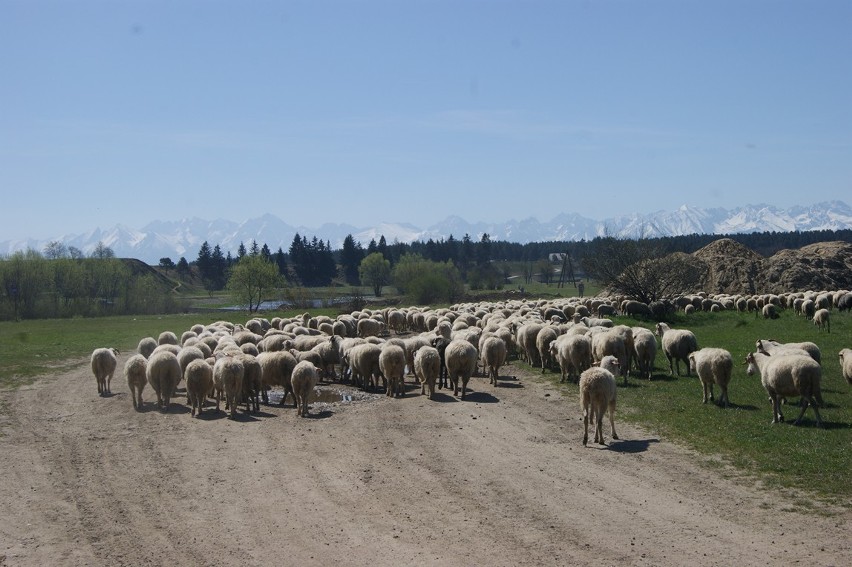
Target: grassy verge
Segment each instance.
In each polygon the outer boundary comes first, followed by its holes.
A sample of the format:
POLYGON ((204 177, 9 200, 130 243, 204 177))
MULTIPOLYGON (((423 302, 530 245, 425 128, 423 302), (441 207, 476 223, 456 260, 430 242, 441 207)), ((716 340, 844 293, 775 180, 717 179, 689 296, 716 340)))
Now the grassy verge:
MULTIPOLYGON (((852 347, 852 315, 832 312, 832 334, 817 331, 810 321, 785 311, 779 320, 772 321, 734 313, 702 313, 675 321, 673 328, 690 328, 696 335, 700 347, 711 346, 725 348, 731 352, 736 364, 728 393, 732 404, 727 410, 712 404, 703 405, 701 383, 693 376, 670 377, 666 357, 659 351, 652 382, 630 377, 628 387, 619 379, 617 419, 644 426, 656 436, 681 443, 708 457, 708 464, 721 459, 748 474, 756 475, 766 486, 806 490, 817 497, 848 508, 852 507, 852 486, 847 479, 852 466, 852 388, 843 380, 837 354, 843 348, 852 347), (801 426, 792 426, 800 408, 793 405, 782 406, 787 423, 771 425, 771 406, 758 376, 748 376, 742 363, 758 338, 773 338, 785 342, 813 341, 820 346, 822 353, 824 407, 819 409, 826 428, 816 428, 812 409, 807 410, 801 426)), ((564 386, 579 412, 579 397, 573 384, 564 386)), ((637 322, 625 317, 615 322, 635 326, 637 322)), ((807 502, 790 500, 790 506, 804 506, 807 502)), ((558 375, 545 374, 558 383, 558 375)), ((638 323, 651 329, 652 324, 638 323)))

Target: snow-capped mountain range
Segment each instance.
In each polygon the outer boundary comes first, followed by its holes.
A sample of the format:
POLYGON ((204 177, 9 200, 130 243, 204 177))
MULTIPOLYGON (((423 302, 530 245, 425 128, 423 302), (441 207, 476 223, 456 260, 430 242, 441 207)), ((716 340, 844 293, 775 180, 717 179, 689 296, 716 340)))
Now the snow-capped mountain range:
POLYGON ((262 246, 265 242, 274 253, 279 247, 287 252, 295 234, 330 242, 333 248, 340 248, 345 237, 350 234, 366 248, 371 239, 378 241, 383 234, 388 243, 437 240, 451 236, 459 240, 467 234, 477 241, 487 232, 492 241, 499 240, 521 243, 551 241, 574 241, 606 235, 634 238, 696 234, 728 234, 773 231, 777 232, 852 229, 852 209, 843 201, 830 201, 807 206, 797 206, 786 210, 763 204, 728 209, 720 208, 703 209, 684 205, 676 210, 623 216, 600 220, 589 219, 573 213, 562 213, 546 223, 533 218, 500 222, 469 222, 455 215, 425 229, 408 224, 384 223, 370 227, 328 223, 316 228, 290 225, 275 215, 269 214, 239 222, 224 219, 210 220, 192 218, 175 221, 153 221, 138 230, 121 225, 106 229, 96 228, 84 234, 59 235, 45 240, 25 239, 0 242, 0 256, 29 248, 42 251, 49 242, 56 241, 78 248, 88 255, 101 242, 112 249, 118 257, 132 257, 155 265, 162 258, 195 260, 203 242, 207 241, 212 247, 218 244, 224 253, 235 254, 241 242, 248 248, 253 240, 262 246))

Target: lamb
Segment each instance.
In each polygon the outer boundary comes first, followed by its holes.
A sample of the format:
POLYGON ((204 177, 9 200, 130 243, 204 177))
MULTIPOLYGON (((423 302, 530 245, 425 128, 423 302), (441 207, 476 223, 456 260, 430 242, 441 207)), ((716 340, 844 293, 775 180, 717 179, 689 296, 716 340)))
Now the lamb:
POLYGON ((726 408, 729 403, 727 388, 731 378, 733 366, 733 360, 729 351, 719 348, 703 348, 688 355, 690 368, 696 372, 703 386, 703 403, 714 400, 714 394, 713 390, 714 384, 718 385, 721 391, 719 398, 719 405, 726 408))
POLYGON ((136 354, 131 357, 125 362, 124 369, 124 374, 128 384, 130 391, 134 409, 139 411, 143 408, 142 393, 147 380, 146 375, 147 359, 141 354, 136 354))
POLYGON ((143 356, 144 358, 148 359, 158 345, 157 340, 152 337, 143 337, 139 342, 137 348, 137 352, 143 356))
POLYGON ((822 428, 822 422, 817 405, 816 400, 821 399, 821 386, 822 370, 820 365, 810 357, 801 355, 773 356, 757 352, 747 354, 746 361, 748 365, 747 373, 752 376, 756 371, 760 374, 762 384, 769 395, 773 406, 773 423, 783 422, 784 418, 781 412, 781 397, 801 395, 801 411, 794 424, 798 426, 806 410, 809 406, 813 408, 817 426, 822 428))
POLYGON ((318 378, 317 369, 310 361, 301 361, 294 368, 292 374, 292 383, 293 393, 296 400, 297 414, 300 417, 309 417, 308 404, 309 396, 316 386, 318 378))
POLYGON ((115 348, 96 348, 91 355, 91 367, 97 383, 98 394, 102 396, 110 393, 110 383, 117 365, 117 361, 116 356, 121 353, 115 348))
POLYGON ((817 326, 819 331, 826 330, 830 334, 830 314, 828 310, 823 307, 815 312, 813 319, 813 324, 817 326))
POLYGON ((488 369, 490 381, 495 387, 498 385, 499 369, 505 362, 507 354, 507 349, 503 340, 495 336, 491 336, 484 339, 481 350, 481 355, 484 367, 488 369))
POLYGON ((852 349, 845 348, 840 351, 839 355, 843 378, 852 386, 852 349))
POLYGON ((614 374, 617 370, 619 363, 615 356, 607 355, 600 363, 600 367, 593 367, 586 370, 580 376, 579 384, 584 420, 584 428, 583 445, 587 446, 589 421, 593 419, 595 426, 594 442, 603 445, 604 441, 602 429, 603 416, 608 410, 611 426, 611 435, 613 439, 618 439, 614 426, 614 414, 616 406, 616 382, 614 374))
POLYGON ((467 384, 471 376, 476 369, 478 356, 476 348, 467 341, 458 339, 452 341, 447 345, 445 353, 445 360, 449 381, 454 390, 454 395, 458 396, 459 386, 459 378, 461 381, 461 400, 465 398, 467 384))
MULTIPOLYGON (((238 358, 227 355, 220 355, 213 368, 214 382, 221 385, 225 395, 226 401, 226 410, 230 410, 229 419, 236 419, 237 403, 241 394, 245 370, 243 363, 238 358)), ((217 408, 218 410, 219 399, 217 399, 217 408)))
POLYGON ((213 370, 209 364, 203 360, 197 359, 189 362, 184 371, 184 376, 186 384, 187 397, 191 406, 191 416, 201 416, 204 402, 208 394, 213 388, 213 370))
POLYGON ((164 350, 153 353, 148 360, 148 364, 146 370, 146 375, 148 382, 157 394, 157 400, 158 406, 164 411, 168 411, 171 396, 175 389, 181 378, 181 369, 176 355, 168 351, 164 350))
POLYGON ((563 383, 567 379, 574 381, 574 376, 579 381, 579 376, 582 372, 591 367, 592 363, 592 343, 590 338, 585 335, 571 334, 561 336, 550 345, 551 354, 557 361, 560 367, 561 373, 561 380, 563 383))
POLYGON ((633 327, 635 363, 641 376, 646 376, 651 381, 657 350, 657 346, 656 339, 651 331, 642 327, 633 327))
POLYGON ((678 376, 681 375, 679 367, 680 362, 683 361, 687 368, 687 376, 690 375, 688 356, 691 352, 698 350, 697 341, 695 336, 691 331, 682 329, 672 329, 665 323, 658 323, 656 326, 657 335, 660 337, 663 350, 670 364, 670 374, 673 375, 676 367, 678 376))
POLYGON ((421 384, 421 395, 425 395, 425 388, 428 387, 429 391, 429 400, 433 399, 436 381, 441 370, 441 360, 437 349, 431 346, 426 345, 417 349, 414 356, 414 372, 421 384))
POLYGON ((399 397, 404 395, 404 377, 406 361, 404 348, 394 344, 385 344, 381 349, 379 360, 379 368, 387 383, 386 396, 399 397))
POLYGON ((283 387, 284 393, 280 403, 281 407, 285 404, 288 393, 292 393, 292 386, 291 382, 292 372, 297 363, 296 359, 289 352, 283 351, 278 351, 274 352, 265 352, 258 355, 257 360, 261 366, 261 395, 264 403, 269 403, 267 390, 271 385, 283 387))

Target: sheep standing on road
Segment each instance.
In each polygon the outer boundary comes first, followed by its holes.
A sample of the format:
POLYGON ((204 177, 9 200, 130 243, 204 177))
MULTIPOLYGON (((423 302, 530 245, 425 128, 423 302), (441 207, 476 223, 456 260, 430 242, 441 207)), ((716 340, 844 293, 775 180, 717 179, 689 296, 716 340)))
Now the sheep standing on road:
POLYGON ((148 364, 146 370, 146 375, 149 383, 156 393, 158 406, 164 411, 168 411, 171 396, 175 389, 181 378, 181 369, 176 355, 166 350, 153 353, 148 360, 148 364))
POLYGON ((379 360, 379 368, 387 383, 386 395, 390 397, 400 397, 404 395, 404 377, 406 361, 404 348, 394 344, 385 344, 381 349, 379 360))
POLYGON ((294 396, 296 400, 297 413, 299 417, 309 417, 308 405, 309 397, 316 386, 318 379, 317 369, 310 361, 302 361, 297 364, 292 373, 292 384, 294 396))
POLYGON ((213 370, 209 364, 204 360, 195 359, 189 362, 184 371, 184 377, 186 385, 187 396, 191 405, 191 416, 202 416, 204 402, 207 396, 213 390, 213 370))
POLYGON ((467 384, 477 365, 478 354, 476 348, 467 341, 462 339, 458 339, 450 342, 445 351, 445 361, 450 384, 453 387, 456 397, 459 393, 459 381, 461 381, 461 400, 465 398, 467 384))
POLYGON ((440 355, 437 349, 431 346, 421 346, 415 353, 413 362, 415 374, 421 384, 421 395, 424 395, 427 387, 429 391, 429 400, 433 399, 436 381, 441 371, 441 362, 440 355))
POLYGON ((503 340, 495 336, 491 336, 484 339, 481 351, 481 355, 484 368, 487 368, 490 381, 496 388, 498 381, 500 367, 505 363, 507 353, 507 349, 503 340))
POLYGON ((698 349, 696 336, 691 331, 683 329, 672 329, 665 323, 658 323, 656 326, 656 331, 661 340, 662 348, 670 364, 670 374, 673 375, 676 367, 678 376, 681 375, 679 367, 680 362, 683 361, 687 369, 687 376, 690 375, 688 355, 698 349))
POLYGON ((229 419, 236 419, 237 406, 241 396, 245 369, 242 361, 235 357, 227 355, 223 355, 216 360, 213 370, 214 382, 221 385, 225 395, 226 401, 226 410, 230 410, 229 419))
POLYGON ((733 367, 733 360, 729 351, 719 348, 703 348, 688 355, 690 368, 696 372, 703 386, 703 403, 714 400, 714 384, 718 385, 721 391, 719 398, 719 405, 726 408, 729 403, 727 388, 731 378, 733 367))
POLYGON ((605 444, 602 429, 603 414, 609 413, 611 428, 611 435, 613 439, 618 439, 614 426, 614 414, 616 406, 616 383, 615 374, 618 370, 619 363, 616 357, 607 354, 601 361, 599 367, 593 367, 586 370, 581 374, 579 382, 584 423, 583 446, 587 445, 588 437, 588 427, 590 420, 594 423, 595 430, 594 443, 605 444))
POLYGON ((801 411, 794 424, 798 425, 806 410, 809 406, 813 408, 816 418, 817 427, 822 427, 822 422, 818 409, 816 401, 821 399, 821 383, 822 371, 821 366, 809 356, 800 355, 772 356, 758 352, 748 354, 746 360, 748 366, 747 373, 752 376, 756 371, 760 374, 762 384, 769 395, 773 406, 773 423, 783 422, 784 418, 781 412, 781 397, 801 395, 801 411))
POLYGON ((124 368, 124 374, 128 384, 130 391, 134 409, 138 411, 142 409, 143 405, 142 398, 142 392, 147 380, 146 375, 147 359, 141 354, 135 354, 126 361, 124 368))
POLYGON ((98 394, 105 395, 110 393, 110 383, 117 365, 117 361, 116 356, 120 353, 118 349, 112 348, 96 348, 91 355, 91 367, 97 382, 98 394))

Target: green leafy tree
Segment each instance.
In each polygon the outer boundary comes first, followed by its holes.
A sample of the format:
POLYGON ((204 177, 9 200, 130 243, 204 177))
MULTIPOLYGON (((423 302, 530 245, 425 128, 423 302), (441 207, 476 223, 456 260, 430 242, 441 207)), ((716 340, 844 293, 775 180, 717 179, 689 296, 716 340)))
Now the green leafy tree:
POLYGON ((375 252, 365 257, 362 261, 359 267, 359 273, 361 282, 365 285, 372 287, 375 296, 380 298, 382 289, 390 280, 390 263, 380 252, 375 252))
POLYGON ((171 269, 175 267, 175 263, 168 257, 162 257, 159 261, 159 267, 165 269, 171 269))
POLYGON ((280 282, 277 265, 259 256, 245 255, 233 268, 227 283, 227 289, 238 303, 247 306, 250 313, 257 311, 263 299, 264 294, 277 287, 280 282))
POLYGON ((402 255, 394 267, 392 273, 392 281, 399 291, 404 294, 415 303, 426 304, 441 301, 453 302, 462 297, 464 290, 464 285, 458 270, 452 261, 436 262, 424 258, 418 254, 414 253, 402 255))
POLYGON ((2 279, 4 295, 11 305, 15 319, 36 317, 38 300, 41 294, 50 289, 51 281, 47 262, 37 250, 28 249, 26 252, 20 251, 14 253, 6 260, 2 262, 2 279))

